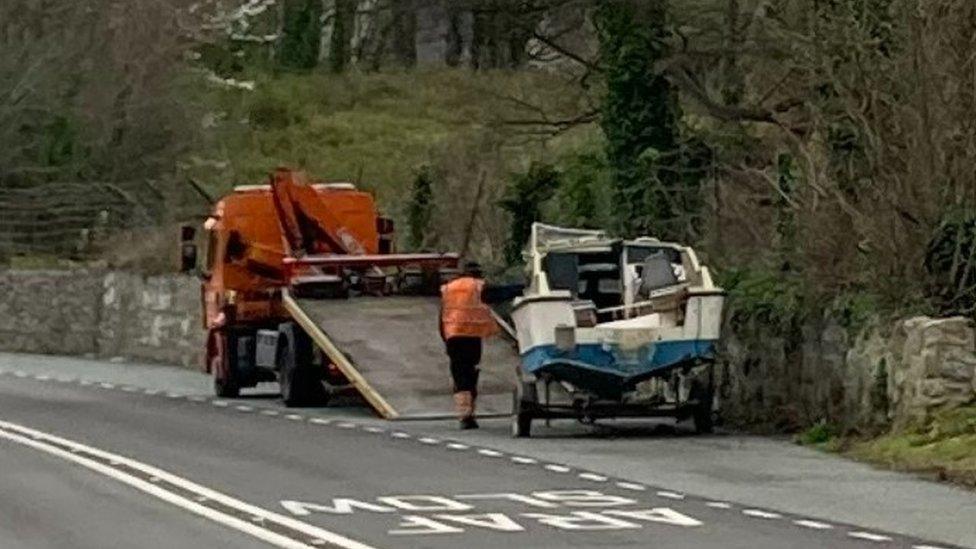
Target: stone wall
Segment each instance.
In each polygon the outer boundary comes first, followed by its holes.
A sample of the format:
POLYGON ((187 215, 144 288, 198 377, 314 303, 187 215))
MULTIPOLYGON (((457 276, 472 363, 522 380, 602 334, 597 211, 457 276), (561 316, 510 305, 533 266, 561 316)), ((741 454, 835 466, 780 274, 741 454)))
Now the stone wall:
POLYGON ((86 355, 110 358, 122 358, 195 367, 201 363, 204 335, 200 318, 200 285, 195 278, 176 275, 147 277, 131 273, 96 271, 0 271, 0 349, 8 351, 56 354, 86 355))
POLYGON ((723 412, 733 423, 782 429, 795 429, 823 420, 850 429, 873 431, 891 423, 898 429, 914 421, 924 421, 935 411, 976 401, 976 324, 962 317, 942 319, 917 317, 896 322, 893 326, 870 330, 856 338, 832 321, 810 322, 789 337, 769 334, 756 326, 738 326, 734 333, 727 329, 720 372, 720 399, 723 412))

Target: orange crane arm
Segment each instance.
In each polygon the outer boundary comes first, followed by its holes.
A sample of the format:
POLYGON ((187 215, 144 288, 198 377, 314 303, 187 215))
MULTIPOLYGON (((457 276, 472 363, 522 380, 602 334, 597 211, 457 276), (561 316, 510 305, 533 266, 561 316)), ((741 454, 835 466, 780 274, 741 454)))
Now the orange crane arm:
POLYGON ((324 252, 349 255, 362 255, 366 253, 366 246, 351 233, 311 186, 307 184, 302 173, 279 167, 271 176, 272 198, 290 254, 310 255, 324 252))

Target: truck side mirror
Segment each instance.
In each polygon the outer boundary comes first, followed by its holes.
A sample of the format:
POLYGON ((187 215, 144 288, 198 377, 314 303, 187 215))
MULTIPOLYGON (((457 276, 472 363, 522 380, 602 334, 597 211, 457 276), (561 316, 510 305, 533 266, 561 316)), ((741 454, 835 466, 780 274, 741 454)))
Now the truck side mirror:
POLYGON ((194 240, 196 231, 194 227, 190 226, 182 226, 181 231, 180 260, 180 272, 186 274, 194 272, 197 268, 198 256, 198 249, 194 240))

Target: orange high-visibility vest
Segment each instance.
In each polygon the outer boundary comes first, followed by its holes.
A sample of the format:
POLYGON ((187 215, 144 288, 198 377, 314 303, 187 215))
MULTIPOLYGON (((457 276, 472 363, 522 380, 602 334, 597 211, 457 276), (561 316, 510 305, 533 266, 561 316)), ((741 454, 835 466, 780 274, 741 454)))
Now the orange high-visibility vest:
POLYGON ((484 281, 469 277, 461 277, 441 286, 442 304, 442 327, 445 340, 454 337, 489 337, 496 332, 497 326, 488 306, 482 302, 481 297, 484 286, 484 281))

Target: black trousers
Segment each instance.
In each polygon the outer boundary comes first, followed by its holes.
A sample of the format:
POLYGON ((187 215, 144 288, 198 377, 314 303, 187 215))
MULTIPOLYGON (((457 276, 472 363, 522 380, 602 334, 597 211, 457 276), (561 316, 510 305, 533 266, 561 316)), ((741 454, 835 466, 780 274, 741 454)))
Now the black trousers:
POLYGON ((447 354, 450 360, 450 369, 454 385, 454 392, 462 392, 469 391, 476 395, 479 375, 478 366, 481 360, 482 352, 482 339, 475 337, 453 337, 446 341, 447 354))

